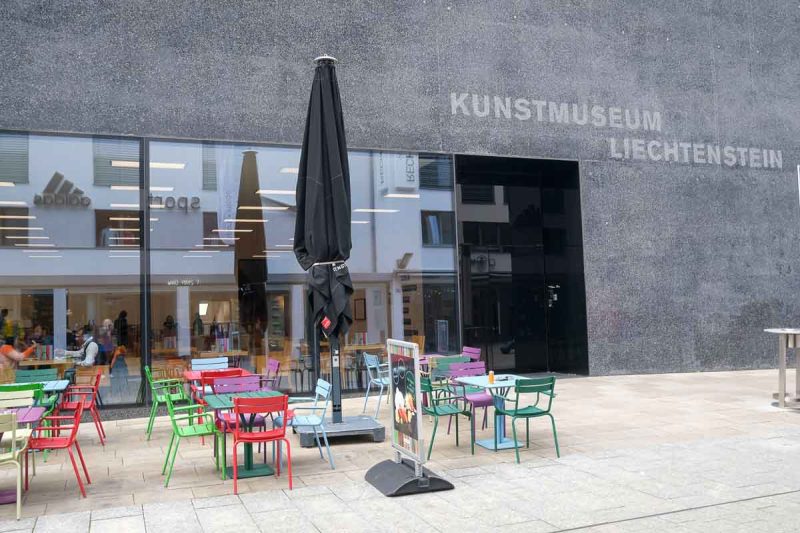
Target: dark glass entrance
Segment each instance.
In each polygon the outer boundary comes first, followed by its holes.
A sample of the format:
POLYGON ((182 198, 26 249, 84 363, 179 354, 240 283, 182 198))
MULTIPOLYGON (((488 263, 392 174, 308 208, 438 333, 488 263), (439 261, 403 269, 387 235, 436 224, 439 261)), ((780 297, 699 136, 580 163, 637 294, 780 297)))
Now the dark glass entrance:
POLYGON ((547 371, 584 374, 588 373, 586 318, 578 163, 576 162, 476 156, 456 156, 457 206, 464 346, 479 346, 490 367, 496 370, 547 371))

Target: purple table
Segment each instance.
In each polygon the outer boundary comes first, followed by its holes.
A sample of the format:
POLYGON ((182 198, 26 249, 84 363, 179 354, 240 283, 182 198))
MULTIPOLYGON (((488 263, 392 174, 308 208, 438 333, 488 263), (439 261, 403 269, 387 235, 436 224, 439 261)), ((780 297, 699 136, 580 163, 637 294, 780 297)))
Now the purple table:
MULTIPOLYGON (((23 407, 25 408, 9 409, 4 409, 0 410, 0 414, 10 414, 16 412, 18 424, 35 424, 41 419, 46 409, 42 407, 23 407)), ((4 504, 15 503, 16 501, 16 489, 11 489, 9 490, 0 490, 0 505, 4 504)))

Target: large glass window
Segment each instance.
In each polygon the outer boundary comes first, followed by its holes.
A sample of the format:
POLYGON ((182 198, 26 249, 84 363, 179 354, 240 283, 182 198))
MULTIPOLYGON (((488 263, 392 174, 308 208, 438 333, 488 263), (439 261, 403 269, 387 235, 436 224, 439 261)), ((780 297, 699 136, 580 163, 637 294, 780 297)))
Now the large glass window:
MULTIPOLYGON (((98 353, 94 363, 103 373, 100 393, 104 404, 136 402, 141 383, 140 306, 139 141, 129 139, 25 134, 0 132, 0 264, 0 329, 4 342, 14 345, 20 352, 36 341, 37 347, 29 357, 20 362, 2 360, 5 367, 33 368, 54 365, 63 370, 68 365, 54 360, 60 350, 78 350, 90 336, 98 343, 98 353)), ((6 373, 4 379, 14 379, 6 373)))
MULTIPOLYGON (((105 405, 142 401, 142 365, 150 363, 155 371, 178 377, 194 358, 227 357, 230 363, 263 373, 269 357, 281 363, 279 388, 291 392, 310 390, 315 371, 305 319, 307 310, 306 276, 295 260, 293 250, 296 185, 300 148, 211 142, 153 141, 119 137, 61 136, 0 131, 0 302, 2 339, 22 350, 35 338, 39 344, 34 357, 18 364, 25 366, 55 364, 54 353, 79 348, 91 334, 101 347, 95 364, 103 371, 101 394, 105 405), (149 308, 141 310, 142 265, 149 265, 149 308), (146 175, 140 167, 142 143, 147 143, 146 175), (143 316, 149 317, 149 331, 142 331, 143 316)), ((444 353, 460 351, 457 319, 453 168, 450 156, 353 150, 349 155, 352 185, 352 250, 349 265, 355 289, 352 299, 354 322, 343 346, 344 388, 357 389, 366 385, 363 353, 381 353, 388 337, 418 341, 423 351, 444 353)), ((320 374, 330 377, 328 349, 323 341, 320 374)))
MULTIPOLYGON (((153 366, 174 368, 196 357, 228 357, 231 363, 262 372, 268 357, 281 363, 281 388, 290 391, 307 391, 313 382, 313 362, 305 319, 307 308, 306 279, 293 254, 296 182, 300 155, 299 148, 180 142, 154 141, 149 144, 151 190, 163 191, 161 199, 151 199, 151 261, 153 366)), ((456 351, 455 270, 452 185, 439 178, 440 188, 420 189, 420 156, 410 153, 350 151, 352 191, 352 254, 348 263, 355 287, 352 303, 354 323, 345 341, 343 382, 347 390, 365 386, 363 352, 381 352, 387 337, 407 338, 436 351, 456 351), (412 278, 419 287, 419 296, 411 306, 405 303, 406 290, 412 278), (434 224, 421 215, 423 211, 438 218, 434 224), (422 246, 427 238, 435 239, 435 248, 422 246)), ((450 158, 426 156, 422 164, 429 174, 452 177, 450 158)), ((323 342, 320 373, 329 377, 329 359, 323 342)))

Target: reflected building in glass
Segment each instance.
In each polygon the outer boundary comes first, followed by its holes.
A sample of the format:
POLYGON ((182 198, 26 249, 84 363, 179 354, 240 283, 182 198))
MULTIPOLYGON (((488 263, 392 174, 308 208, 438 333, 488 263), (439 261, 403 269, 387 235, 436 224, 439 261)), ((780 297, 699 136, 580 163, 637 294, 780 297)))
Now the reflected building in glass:
MULTIPOLYGON (((281 362, 281 388, 291 392, 308 390, 315 376, 307 339, 305 274, 296 262, 292 243, 299 147, 11 133, 0 134, 0 201, 0 260, 3 264, 0 309, 8 309, 7 325, 13 329, 13 342, 23 346, 34 338, 50 349, 77 347, 79 330, 88 330, 103 343, 103 393, 106 404, 141 402, 143 366, 148 363, 158 373, 178 376, 194 357, 228 357, 231 363, 263 373, 268 357, 281 362)), ((366 385, 362 354, 382 351, 387 337, 416 340, 426 352, 460 352, 452 157, 439 155, 351 150, 350 157, 352 192, 352 254, 348 263, 355 286, 353 298, 354 323, 344 343, 344 389, 358 389, 366 385)), ((320 374, 329 375, 329 358, 322 355, 320 374)))

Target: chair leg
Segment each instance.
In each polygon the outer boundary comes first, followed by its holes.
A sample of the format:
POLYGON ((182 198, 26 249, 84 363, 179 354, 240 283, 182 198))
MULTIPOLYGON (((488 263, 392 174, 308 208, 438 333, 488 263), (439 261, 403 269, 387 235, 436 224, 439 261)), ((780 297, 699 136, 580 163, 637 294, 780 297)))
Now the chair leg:
POLYGON ((511 420, 513 440, 514 440, 514 448, 516 457, 516 461, 518 465, 520 462, 519 450, 519 446, 517 445, 516 424, 515 425, 516 419, 512 416, 511 420))
POLYGON ((174 433, 172 433, 171 436, 167 451, 165 457, 164 463, 162 467, 162 475, 165 475, 169 459, 170 456, 172 451, 172 447, 176 438, 174 433))
POLYGON ((222 479, 223 481, 227 479, 227 449, 226 451, 227 443, 227 432, 222 431, 219 436, 221 451, 219 459, 220 459, 221 463, 222 479))
POLYGON ((102 446, 104 446, 104 435, 95 412, 94 409, 90 409, 90 413, 94 423, 97 432, 102 446))
POLYGON ((173 470, 174 464, 177 454, 180 441, 180 436, 175 435, 175 443, 173 448, 171 457, 169 459, 169 464, 165 481, 165 487, 167 487, 173 470))
POLYGON ((456 415, 455 416, 451 416, 451 421, 453 417, 454 419, 455 417, 455 437, 456 445, 458 448, 459 444, 459 434, 458 421, 459 417, 460 416, 456 415))
POLYGON ((484 407, 484 414, 482 426, 482 429, 486 429, 488 426, 488 407, 484 407))
POLYGON ((553 434, 557 456, 559 459, 560 457, 560 452, 557 435, 556 426, 553 415, 548 413, 548 415, 551 419, 551 423, 553 431, 553 434))
POLYGON ((427 459, 430 459, 436 432, 438 425, 439 418, 437 415, 434 419, 434 425, 433 429, 429 446, 428 454, 427 459))
POLYGON ((475 443, 475 409, 473 405, 471 412, 470 421, 470 428, 471 432, 470 437, 471 450, 471 454, 474 455, 475 447, 474 449, 475 443))
MULTIPOLYGON (((292 484, 293 486, 292 477, 292 464, 291 457, 290 444, 288 439, 284 438, 283 440, 286 444, 287 458, 287 466, 289 482, 289 489, 292 490, 292 484)), ((327 444, 327 439, 326 442, 327 444)))
POLYGON ((378 416, 380 407, 384 388, 383 384, 380 384, 379 395, 379 396, 376 408, 375 417, 377 420, 378 416))
POLYGON ((362 411, 362 413, 365 413, 371 388, 371 383, 370 381, 367 385, 366 390, 364 404, 362 411))
POLYGON ((96 405, 95 405, 91 411, 92 411, 93 415, 99 426, 101 432, 104 439, 106 438, 106 434, 102 422, 99 411, 96 405))
POLYGON ((75 445, 84 473, 86 478, 87 484, 91 484, 91 482, 90 478, 86 464, 82 455, 82 452, 80 448, 77 440, 75 440, 75 445))
POLYGON ((25 480, 25 491, 29 490, 29 480, 28 461, 29 461, 28 457, 29 453, 26 453, 24 458, 25 480))
POLYGON ((21 462, 14 462, 17 468, 16 475, 16 516, 17 520, 20 520, 21 516, 22 487, 22 466, 21 462))
POLYGON ((530 442, 529 423, 530 418, 526 418, 525 420, 526 424, 526 447, 530 449, 530 442))
POLYGON ((311 429, 313 429, 315 437, 316 445, 317 443, 319 454, 320 452, 320 457, 324 459, 324 455, 323 454, 320 439, 317 430, 316 426, 315 426, 311 429))
POLYGON ((234 436, 233 451, 233 485, 234 495, 238 494, 238 466, 237 447, 238 443, 234 436))
POLYGON ((67 448, 68 453, 75 473, 80 491, 84 498, 86 497, 85 489, 75 460, 74 455, 71 448, 67 448))
POLYGON ((148 423, 146 431, 148 441, 150 440, 154 424, 154 420, 156 416, 157 412, 158 405, 155 400, 152 405, 148 423))
POLYGON ((326 448, 329 460, 330 465, 332 470, 335 469, 334 462, 331 452, 330 448, 329 443, 325 429, 323 426, 319 426, 322 433, 326 448))

